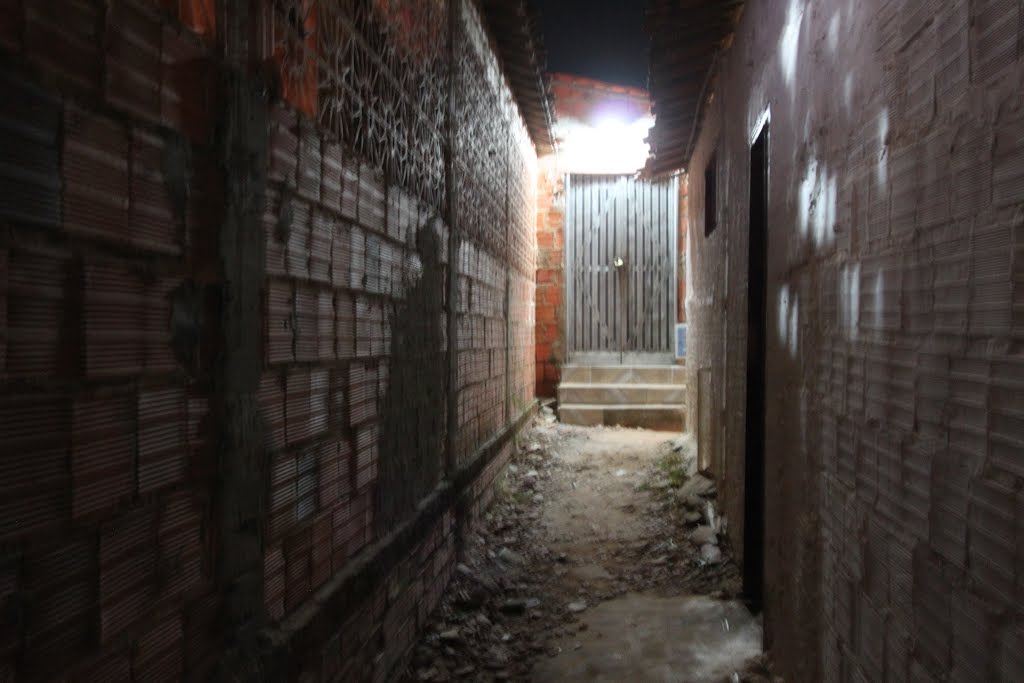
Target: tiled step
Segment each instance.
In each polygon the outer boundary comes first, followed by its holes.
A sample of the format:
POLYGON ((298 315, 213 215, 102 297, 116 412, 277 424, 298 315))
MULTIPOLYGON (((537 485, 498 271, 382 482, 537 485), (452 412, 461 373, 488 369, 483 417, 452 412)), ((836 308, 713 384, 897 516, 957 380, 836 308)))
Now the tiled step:
POLYGON ((663 384, 680 385, 686 382, 686 369, 684 365, 661 366, 598 366, 568 365, 561 368, 561 381, 568 384, 663 384))
POLYGON ((685 431, 685 409, 680 405, 651 404, 642 406, 632 405, 606 405, 600 406, 572 404, 561 404, 559 408, 559 418, 562 423, 581 426, 595 426, 599 425, 633 427, 639 427, 663 431, 685 431))
POLYGON ((598 404, 615 405, 670 404, 682 405, 685 401, 686 388, 683 384, 642 384, 636 383, 606 384, 568 383, 564 382, 558 388, 559 404, 574 404, 593 405, 598 404))

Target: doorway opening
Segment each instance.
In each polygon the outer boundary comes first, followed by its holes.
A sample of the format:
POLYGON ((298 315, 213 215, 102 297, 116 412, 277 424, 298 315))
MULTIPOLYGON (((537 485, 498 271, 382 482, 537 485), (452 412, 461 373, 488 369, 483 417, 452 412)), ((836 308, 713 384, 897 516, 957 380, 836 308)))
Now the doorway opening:
POLYGON ((748 286, 748 307, 746 424, 743 573, 743 593, 754 612, 761 611, 764 593, 765 456, 765 372, 767 262, 768 141, 769 127, 766 121, 751 147, 750 156, 750 180, 748 286))

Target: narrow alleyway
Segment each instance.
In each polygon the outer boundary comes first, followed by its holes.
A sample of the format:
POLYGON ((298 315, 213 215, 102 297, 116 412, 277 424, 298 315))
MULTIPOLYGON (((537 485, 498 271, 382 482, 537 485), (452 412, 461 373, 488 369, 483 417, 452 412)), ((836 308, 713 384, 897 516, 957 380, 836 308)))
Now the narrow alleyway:
POLYGON ((466 549, 444 601, 415 651, 406 681, 660 681, 704 683, 769 680, 761 660, 761 626, 743 604, 733 599, 741 582, 729 548, 717 542, 722 523, 715 513, 715 484, 696 472, 696 453, 690 438, 636 429, 571 427, 550 422, 549 417, 525 433, 493 506, 477 533, 466 539, 466 549))

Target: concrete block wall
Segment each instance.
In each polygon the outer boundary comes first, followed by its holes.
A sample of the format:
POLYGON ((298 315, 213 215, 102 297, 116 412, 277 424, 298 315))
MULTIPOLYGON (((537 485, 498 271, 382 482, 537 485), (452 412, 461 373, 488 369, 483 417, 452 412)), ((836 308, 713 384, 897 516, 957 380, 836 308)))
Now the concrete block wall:
POLYGON ((459 533, 481 513, 534 398, 535 154, 474 5, 457 0, 453 53, 448 53, 448 3, 432 4, 415 30, 399 15, 353 3, 296 2, 289 13, 277 3, 117 0, 40 3, 9 1, 0 26, 0 269, 0 609, 7 617, 0 639, 0 679, 198 680, 250 673, 263 679, 386 680, 398 669, 452 574, 459 533), (389 83, 410 86, 383 95, 318 68, 317 52, 340 47, 339 26, 377 32, 389 26, 389 83), (433 62, 420 58, 422 30, 444 26, 433 62), (420 105, 416 127, 399 118, 413 85, 420 105), (450 103, 449 74, 460 83, 461 100, 450 103), (364 12, 355 23, 336 14, 364 12))
POLYGON ((747 3, 731 47, 721 58, 689 175, 691 285, 687 301, 691 337, 689 403, 697 407, 702 457, 719 475, 732 540, 742 549, 749 165, 750 135, 765 110, 770 110, 766 486, 766 635, 782 674, 797 681, 1020 680, 1024 674, 1021 645, 1024 587, 1022 458, 1024 452, 1021 251, 1024 240, 1024 194, 1022 4, 1014 0, 747 3), (720 224, 708 239, 703 232, 704 170, 712 153, 717 154, 720 224))

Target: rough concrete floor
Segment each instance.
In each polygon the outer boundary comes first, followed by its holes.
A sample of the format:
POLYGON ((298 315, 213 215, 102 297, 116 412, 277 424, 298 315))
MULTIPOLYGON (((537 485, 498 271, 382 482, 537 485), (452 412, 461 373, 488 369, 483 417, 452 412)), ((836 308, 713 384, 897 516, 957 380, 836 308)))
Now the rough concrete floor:
POLYGON ((692 538, 706 525, 714 504, 714 484, 695 475, 696 454, 691 443, 670 434, 630 429, 580 428, 541 423, 525 436, 497 500, 478 534, 468 539, 465 554, 443 604, 414 654, 407 681, 661 681, 703 683, 770 680, 760 657, 761 627, 741 603, 729 599, 740 587, 727 545, 721 545, 722 561, 707 563, 692 538))
POLYGON ((655 681, 659 682, 716 683, 736 672, 742 671, 761 654, 761 625, 742 604, 699 596, 660 597, 647 594, 629 594, 600 604, 583 616, 582 622, 588 627, 571 638, 564 638, 556 643, 560 652, 555 656, 539 661, 533 673, 533 680, 539 683, 570 682, 655 681))
MULTIPOLYGON (((554 642, 555 655, 538 661, 532 679, 540 683, 568 681, 629 681, 715 683, 744 668, 761 653, 761 628, 743 604, 673 591, 670 583, 656 593, 631 593, 600 603, 580 615, 586 628, 554 642)), ((563 587, 569 592, 580 589, 575 584, 604 584, 627 569, 612 553, 617 545, 665 532, 658 520, 649 519, 649 495, 644 486, 651 470, 664 455, 665 433, 635 430, 592 429, 587 439, 567 444, 553 453, 553 468, 564 467, 570 473, 569 486, 557 486, 543 512, 542 523, 551 546, 574 561, 563 587)))

